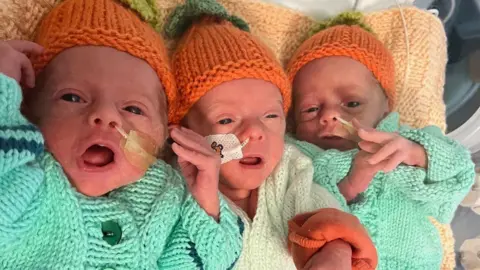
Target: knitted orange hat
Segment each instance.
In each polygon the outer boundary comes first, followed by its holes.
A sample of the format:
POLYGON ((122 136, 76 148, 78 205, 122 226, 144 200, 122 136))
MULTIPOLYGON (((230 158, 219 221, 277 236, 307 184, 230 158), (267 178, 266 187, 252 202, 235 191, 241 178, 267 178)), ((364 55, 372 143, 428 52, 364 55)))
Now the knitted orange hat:
POLYGON ((252 78, 264 80, 272 83, 278 87, 283 97, 284 108, 287 112, 291 102, 291 88, 287 77, 281 66, 270 51, 263 44, 248 33, 248 25, 237 17, 229 15, 225 9, 214 0, 187 0, 185 5, 177 7, 170 18, 166 28, 167 35, 171 37, 178 37, 186 30, 175 51, 172 60, 172 64, 178 89, 176 106, 172 123, 179 123, 198 100, 213 88, 223 83, 237 79, 252 78))
POLYGON ((156 72, 165 89, 169 107, 172 107, 176 93, 175 82, 172 74, 163 40, 149 25, 139 19, 135 13, 113 0, 66 0, 57 6, 43 19, 36 38, 36 42, 45 48, 44 53, 32 60, 37 74, 57 55, 67 49, 78 46, 101 46, 110 47, 120 51, 128 53, 147 62, 156 72))
POLYGON ((329 21, 318 25, 312 32, 318 32, 305 41, 294 54, 287 67, 287 73, 292 84, 295 77, 299 70, 313 60, 331 56, 344 56, 349 57, 365 65, 373 74, 384 90, 389 101, 390 109, 392 109, 396 99, 394 61, 392 55, 382 43, 362 21, 362 14, 357 12, 345 12, 329 21))

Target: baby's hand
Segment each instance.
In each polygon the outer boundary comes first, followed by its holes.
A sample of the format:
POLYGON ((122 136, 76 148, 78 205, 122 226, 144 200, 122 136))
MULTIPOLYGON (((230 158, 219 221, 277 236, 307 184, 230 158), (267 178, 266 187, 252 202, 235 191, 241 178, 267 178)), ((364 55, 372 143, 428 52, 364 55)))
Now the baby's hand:
POLYGON ((214 151, 203 137, 196 133, 186 128, 176 128, 171 130, 171 136, 174 141, 172 149, 177 155, 180 169, 186 181, 190 192, 207 214, 218 220, 219 216, 220 206, 218 194, 218 186, 221 161, 219 154, 214 151))
POLYGON ((352 250, 351 246, 347 243, 341 240, 336 240, 326 244, 321 250, 314 255, 312 257, 306 264, 304 268, 306 270, 332 270, 330 269, 343 270, 352 269, 352 250))
POLYGON ((8 41, 0 41, 0 72, 16 80, 20 84, 32 88, 35 86, 35 74, 31 63, 26 54, 39 54, 44 50, 41 46, 33 42, 21 40, 10 40, 8 41))
POLYGON ((348 202, 356 198, 358 195, 366 190, 370 184, 371 181, 378 172, 382 170, 386 163, 387 162, 382 162, 378 164, 373 165, 368 162, 371 158, 373 154, 360 150, 354 159, 353 164, 348 176, 338 184, 338 188, 347 201, 348 202))
POLYGON ((411 166, 415 166, 423 168, 427 168, 427 155, 424 148, 418 144, 403 137, 396 133, 383 132, 372 129, 367 129, 360 127, 358 122, 354 121, 354 125, 356 125, 358 130, 358 136, 363 140, 359 142, 360 149, 373 155, 368 160, 368 164, 375 165, 385 163, 383 167, 382 171, 389 172, 395 169, 401 163, 411 166))

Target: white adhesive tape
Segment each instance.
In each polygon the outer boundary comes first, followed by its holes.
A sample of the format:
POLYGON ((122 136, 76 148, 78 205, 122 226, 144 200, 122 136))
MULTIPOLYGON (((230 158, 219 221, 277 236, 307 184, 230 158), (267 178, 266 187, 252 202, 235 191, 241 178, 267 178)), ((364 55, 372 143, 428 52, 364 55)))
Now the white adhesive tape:
POLYGON ((243 158, 242 148, 248 143, 248 139, 241 144, 239 140, 234 134, 215 134, 206 137, 206 138, 210 145, 213 150, 220 154, 221 160, 221 164, 223 164, 233 160, 237 160, 243 158))

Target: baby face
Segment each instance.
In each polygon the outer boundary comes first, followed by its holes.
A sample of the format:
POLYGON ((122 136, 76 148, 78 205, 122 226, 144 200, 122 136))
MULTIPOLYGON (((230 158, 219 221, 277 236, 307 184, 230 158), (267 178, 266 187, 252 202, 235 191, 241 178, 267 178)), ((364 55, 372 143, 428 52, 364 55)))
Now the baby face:
POLYGON ((240 160, 234 160, 221 165, 221 180, 220 187, 221 191, 231 198, 236 196, 226 190, 240 190, 249 191, 258 188, 271 173, 279 162, 283 154, 285 128, 286 124, 283 106, 282 97, 277 87, 266 81, 255 79, 240 79, 221 84, 210 91, 197 102, 187 115, 184 122, 189 128, 203 136, 215 134, 235 134, 241 143, 248 139, 248 143, 243 149, 244 158, 240 160))
POLYGON ((56 56, 42 74, 37 82, 37 93, 32 93, 26 101, 28 117, 38 125, 44 136, 47 148, 62 166, 71 183, 80 192, 89 196, 99 196, 140 179, 144 173, 128 162, 120 146, 121 134, 113 127, 118 125, 126 131, 135 130, 145 133, 159 145, 163 144, 166 134, 166 102, 161 84, 154 70, 145 62, 128 54, 109 48, 88 46, 69 49, 56 56))
POLYGON ((379 122, 389 111, 388 102, 382 89, 369 70, 362 64, 350 58, 336 56, 315 60, 309 63, 298 72, 294 81, 294 111, 295 131, 297 138, 314 144, 324 149, 332 149, 347 150, 357 147, 355 142, 336 136, 335 130, 339 128, 341 124, 337 117, 350 121, 354 118, 364 125, 370 127, 375 127, 379 122))

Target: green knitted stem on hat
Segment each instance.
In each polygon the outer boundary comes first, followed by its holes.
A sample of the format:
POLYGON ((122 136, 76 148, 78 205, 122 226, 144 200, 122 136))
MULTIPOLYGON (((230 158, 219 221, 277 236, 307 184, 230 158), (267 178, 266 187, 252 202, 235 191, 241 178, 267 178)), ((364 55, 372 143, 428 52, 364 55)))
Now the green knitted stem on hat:
POLYGON ((176 38, 180 36, 197 20, 205 16, 212 16, 229 21, 238 28, 244 31, 249 31, 249 26, 245 21, 238 17, 229 14, 225 8, 215 0, 186 0, 186 3, 177 7, 169 17, 165 29, 166 36, 170 38, 176 38))
POLYGON ((349 12, 344 12, 330 19, 320 22, 313 26, 309 33, 308 38, 319 32, 326 29, 334 26, 343 25, 347 25, 352 26, 356 25, 373 34, 373 30, 364 22, 364 16, 361 12, 351 11, 347 11, 349 12))
POLYGON ((158 19, 158 9, 156 4, 156 0, 120 0, 120 1, 139 14, 141 18, 150 24, 156 31, 160 31, 161 27, 161 25, 158 19))

